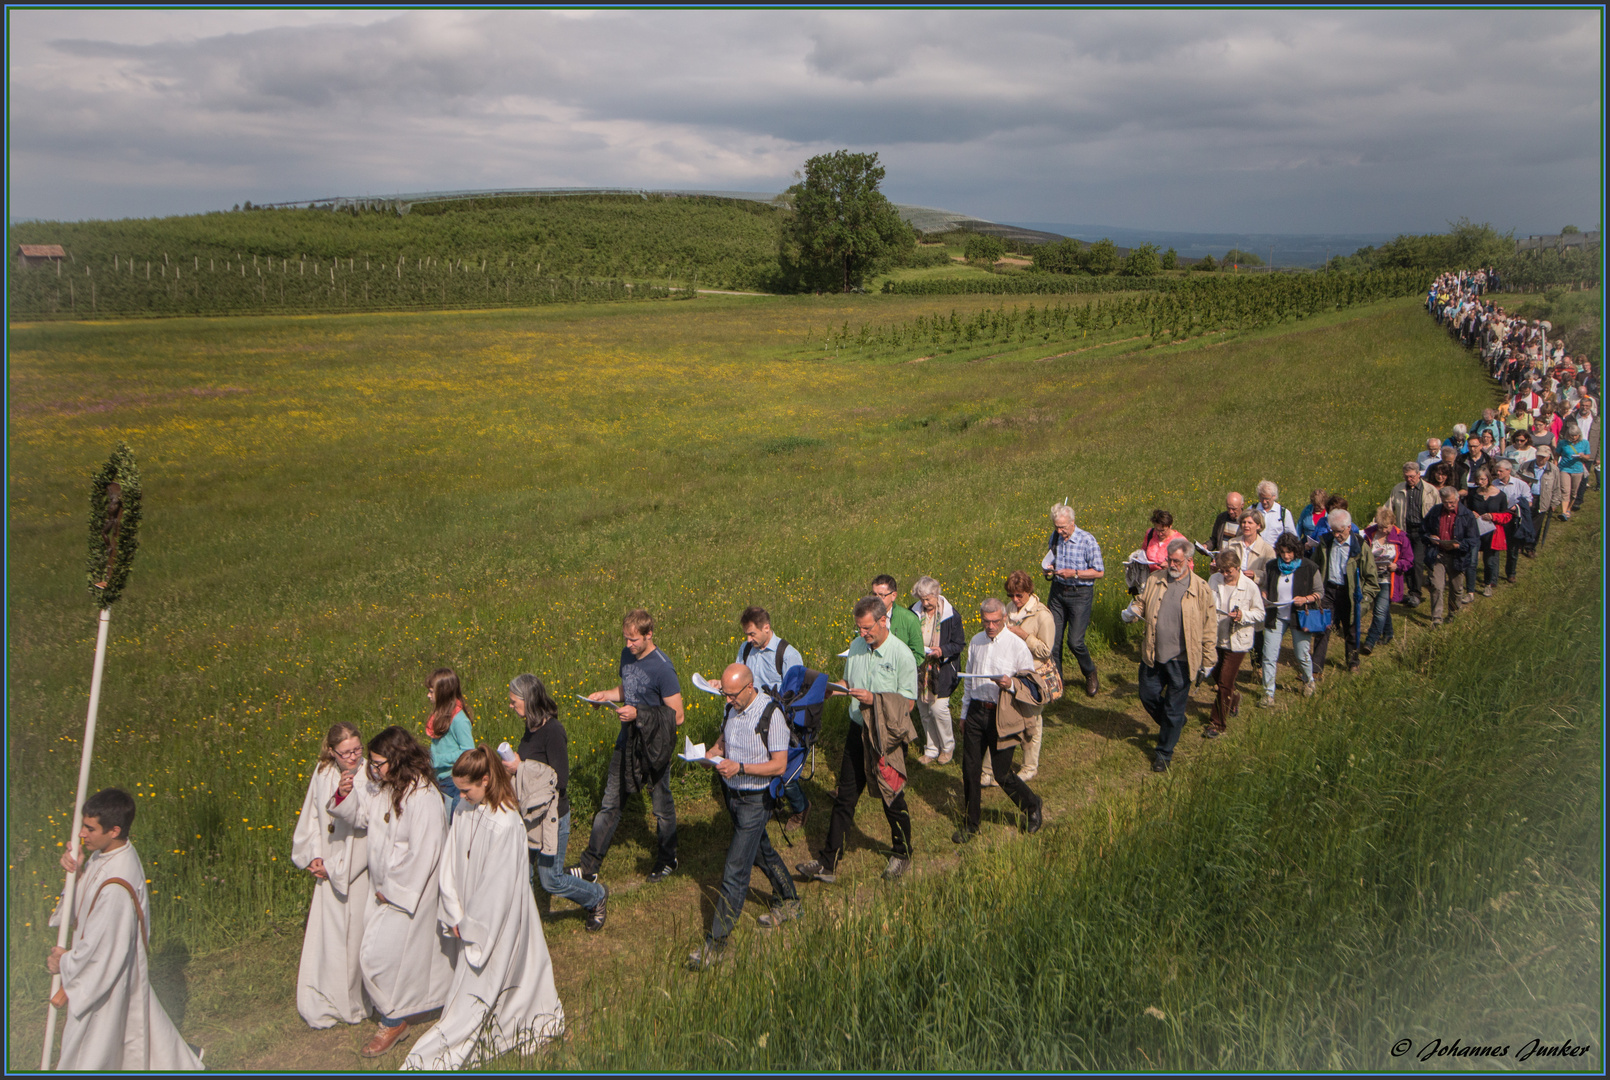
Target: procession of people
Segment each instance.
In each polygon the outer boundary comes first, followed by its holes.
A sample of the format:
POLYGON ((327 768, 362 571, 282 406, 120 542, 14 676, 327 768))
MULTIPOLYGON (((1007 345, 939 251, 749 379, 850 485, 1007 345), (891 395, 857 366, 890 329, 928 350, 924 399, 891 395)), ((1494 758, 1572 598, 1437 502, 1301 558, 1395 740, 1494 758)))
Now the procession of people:
MULTIPOLYGON (((670 756, 686 717, 682 678, 656 641, 652 614, 636 607, 623 614, 617 684, 586 696, 619 723, 583 854, 566 866, 571 823, 569 741, 554 700, 536 673, 517 673, 508 684, 508 707, 526 729, 515 748, 479 740, 459 675, 445 666, 430 672, 420 733, 392 725, 367 738, 353 723, 335 723, 322 740, 292 836, 291 861, 313 881, 295 998, 310 1028, 376 1021, 363 1055, 383 1057, 440 1010, 403 1061, 404 1068, 461 1069, 514 1050, 529 1052, 561 1034, 565 1023, 534 890, 575 903, 589 932, 605 930, 609 888, 600 878, 629 794, 642 791, 657 825, 649 885, 679 870, 678 829, 670 756)), ((1119 615, 1140 627, 1138 701, 1157 727, 1149 768, 1163 774, 1174 764, 1195 686, 1211 686, 1202 738, 1221 739, 1239 714, 1244 680, 1265 707, 1275 707, 1282 648, 1289 633, 1301 695, 1312 696, 1326 675, 1331 636, 1343 638, 1336 668, 1352 673, 1395 636, 1393 613, 1429 602, 1433 628, 1495 593, 1598 486, 1597 372, 1548 340, 1546 326, 1510 317, 1485 299, 1491 272, 1445 274, 1428 292, 1427 309, 1485 362, 1505 401, 1444 437, 1431 436, 1361 526, 1343 497, 1316 488, 1299 514, 1281 506, 1279 486, 1265 478, 1228 494, 1204 544, 1177 532, 1172 512, 1156 508, 1140 546, 1123 565, 1132 600, 1119 615)), ((1035 575, 1016 567, 974 611, 957 609, 934 577, 918 577, 905 600, 895 577, 881 572, 843 608, 856 633, 827 692, 848 699, 846 728, 821 845, 791 873, 767 835, 774 819, 788 832, 804 831, 811 805, 793 761, 816 737, 801 689, 818 677, 807 654, 775 633, 768 611, 753 602, 736 617, 746 643, 714 682, 691 681, 721 699, 722 723, 698 764, 710 767, 733 828, 711 920, 688 966, 699 971, 722 962, 759 868, 773 892, 756 925, 772 932, 801 917, 810 887, 836 884, 861 797, 876 797, 890 834, 884 880, 899 881, 912 867, 914 827, 906 792, 914 769, 944 770, 960 757, 962 815, 950 839, 966 846, 979 834, 985 790, 998 786, 1025 834, 1043 828, 1046 799, 1030 786, 1041 766, 1045 709, 1066 696, 1098 696, 1102 684, 1086 638, 1106 565, 1100 545, 1065 503, 1051 508, 1038 596, 1035 575)), ((80 932, 71 950, 53 950, 46 966, 62 975, 67 1013, 61 1068, 105 1070, 201 1068, 150 991, 147 962, 149 903, 131 837, 135 801, 111 788, 85 802, 82 850, 63 856, 64 867, 86 873, 72 912, 80 932)))

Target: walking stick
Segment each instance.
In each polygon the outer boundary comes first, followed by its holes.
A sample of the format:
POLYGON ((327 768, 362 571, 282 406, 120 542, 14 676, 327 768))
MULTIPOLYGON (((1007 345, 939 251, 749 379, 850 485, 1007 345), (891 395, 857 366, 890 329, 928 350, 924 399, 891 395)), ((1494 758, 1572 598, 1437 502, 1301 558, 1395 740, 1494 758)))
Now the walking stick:
MULTIPOLYGON (((96 647, 71 829, 66 847, 69 852, 76 852, 88 787, 109 630, 110 608, 123 590, 137 545, 141 491, 137 468, 130 447, 121 443, 108 461, 95 475, 92 484, 88 570, 91 593, 100 607, 96 647)), ((77 872, 67 872, 59 914, 57 947, 65 949, 71 937, 77 872)), ((40 1070, 49 1071, 57 1021, 56 997, 63 983, 59 973, 53 976, 40 1070)))

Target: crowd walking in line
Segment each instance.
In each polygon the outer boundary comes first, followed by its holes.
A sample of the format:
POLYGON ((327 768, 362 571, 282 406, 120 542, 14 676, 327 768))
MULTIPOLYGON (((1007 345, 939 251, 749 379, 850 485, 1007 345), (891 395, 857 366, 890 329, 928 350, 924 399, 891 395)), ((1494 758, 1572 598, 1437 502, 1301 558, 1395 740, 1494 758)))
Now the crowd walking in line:
MULTIPOLYGON (((428 675, 423 737, 396 725, 365 738, 353 723, 335 723, 321 742, 292 838, 291 861, 313 879, 295 1003, 310 1028, 377 1021, 363 1055, 385 1056, 433 1012, 441 1013, 404 1059, 405 1068, 457 1069, 554 1039, 565 1027, 534 889, 580 907, 588 932, 605 930, 610 890, 600 877, 630 793, 644 792, 656 824, 651 886, 679 871, 677 807, 669 776, 686 708, 676 664, 657 646, 652 614, 637 607, 623 615, 616 685, 586 695, 587 706, 612 710, 619 724, 585 850, 567 866, 571 824, 569 738, 555 700, 537 674, 518 673, 507 686, 508 708, 526 729, 515 747, 478 741, 459 675, 445 666, 428 675)), ((1485 364, 1504 400, 1443 436, 1430 436, 1362 528, 1344 496, 1316 488, 1294 514, 1270 479, 1228 494, 1203 543, 1185 536, 1161 507, 1122 571, 1130 601, 1119 616, 1139 627, 1138 702, 1158 728, 1149 768, 1166 774, 1184 735, 1193 688, 1212 687, 1202 738, 1221 739, 1239 715, 1245 680, 1263 708, 1276 708, 1280 665, 1288 635, 1300 695, 1315 695, 1339 635, 1341 671, 1352 672, 1395 636, 1394 613, 1428 603, 1434 628, 1506 585, 1599 483, 1596 370, 1567 356, 1546 323, 1512 317, 1488 299, 1497 275, 1480 270, 1440 276, 1426 295, 1427 311, 1485 364)), ((1015 568, 975 612, 956 609, 935 577, 918 577, 904 601, 897 578, 882 572, 846 608, 855 631, 836 682, 775 631, 767 609, 751 604, 736 617, 744 644, 714 683, 694 674, 693 687, 721 698, 722 723, 707 751, 683 756, 710 769, 733 828, 711 920, 688 965, 698 971, 723 962, 759 869, 772 889, 757 927, 772 932, 802 917, 805 887, 836 884, 862 796, 876 797, 890 834, 884 880, 901 880, 913 863, 910 769, 946 770, 960 757, 963 811, 951 841, 966 846, 980 833, 985 790, 1000 788, 1026 834, 1043 828, 1046 801, 1035 789, 1049 705, 1072 694, 1095 698, 1103 686, 1087 642, 1105 555, 1069 504, 1052 506, 1039 577, 1015 568), (784 834, 804 833, 811 809, 801 765, 820 735, 824 696, 849 699, 830 819, 813 857, 789 870, 767 833, 775 819, 784 834)), ((80 931, 72 950, 53 950, 46 966, 62 975, 67 1007, 62 1068, 167 1070, 201 1067, 150 991, 145 952, 149 906, 131 836, 135 801, 111 788, 85 802, 81 845, 61 860, 86 875, 72 912, 80 931)))

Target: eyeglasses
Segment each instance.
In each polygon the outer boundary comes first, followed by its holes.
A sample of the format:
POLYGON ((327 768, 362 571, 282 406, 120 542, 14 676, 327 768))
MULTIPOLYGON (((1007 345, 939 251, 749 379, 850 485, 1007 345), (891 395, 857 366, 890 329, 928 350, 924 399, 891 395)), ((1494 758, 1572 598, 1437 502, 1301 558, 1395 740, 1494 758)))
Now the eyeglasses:
POLYGON ((729 692, 722 690, 722 696, 729 700, 734 700, 742 694, 742 690, 735 692, 729 692))
POLYGON ((335 756, 345 759, 351 759, 360 756, 362 752, 362 747, 348 750, 333 749, 332 752, 335 756))

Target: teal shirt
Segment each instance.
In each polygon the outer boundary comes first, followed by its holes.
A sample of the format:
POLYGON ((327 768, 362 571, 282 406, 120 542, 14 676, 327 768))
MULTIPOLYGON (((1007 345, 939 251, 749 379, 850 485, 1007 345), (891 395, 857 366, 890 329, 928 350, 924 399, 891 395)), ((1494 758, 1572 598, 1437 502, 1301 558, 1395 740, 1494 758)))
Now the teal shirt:
MULTIPOLYGON (((914 701, 917 697, 917 662, 910 649, 892 631, 881 647, 875 651, 863 638, 857 637, 851 646, 845 662, 845 685, 878 693, 895 693, 914 701)), ((850 720, 859 725, 863 723, 860 703, 852 699, 849 708, 850 720)))
POLYGON ((452 787, 451 772, 459 757, 467 750, 474 749, 475 745, 470 723, 466 714, 461 710, 454 714, 448 731, 440 738, 431 740, 431 761, 438 784, 452 787))
POLYGON ((921 619, 909 607, 896 603, 890 615, 891 636, 903 642, 919 662, 927 654, 921 627, 921 619))

